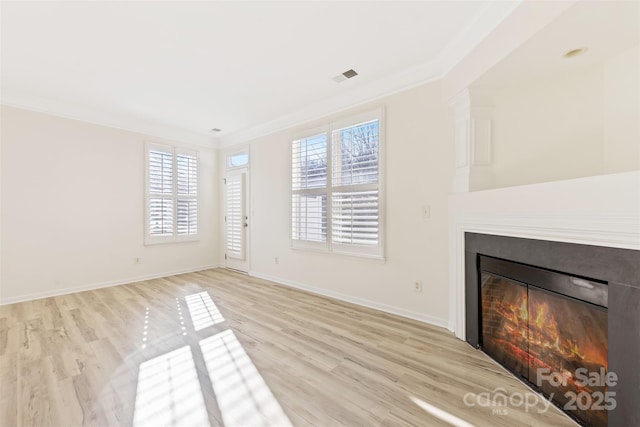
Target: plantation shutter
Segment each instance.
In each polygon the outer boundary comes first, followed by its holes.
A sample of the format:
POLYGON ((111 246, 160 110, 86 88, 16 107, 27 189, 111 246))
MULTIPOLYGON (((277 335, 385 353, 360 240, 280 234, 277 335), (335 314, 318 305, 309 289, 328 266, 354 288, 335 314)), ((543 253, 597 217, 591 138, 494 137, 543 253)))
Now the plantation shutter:
POLYGON ((197 234, 198 221, 197 206, 197 154, 192 152, 185 152, 181 151, 177 153, 176 160, 177 186, 177 234, 180 236, 197 234))
POLYGON ((378 245, 379 241, 378 237, 379 223, 378 211, 379 207, 377 190, 367 191, 339 192, 333 194, 332 235, 333 243, 341 244, 364 245, 378 245))
POLYGON ((326 242, 326 237, 327 211, 326 207, 327 199, 326 194, 294 194, 292 197, 292 207, 293 225, 292 238, 296 240, 315 242, 326 242))
POLYGON ((381 208, 383 197, 381 182, 381 128, 382 110, 368 112, 333 123, 323 131, 310 131, 292 142, 291 240, 293 248, 317 248, 339 253, 377 258, 383 258, 383 212, 381 208))
POLYGON ((379 235, 380 220, 379 213, 379 122, 377 119, 333 130, 332 135, 332 241, 334 251, 352 253, 377 254, 380 242, 379 235))
POLYGON ((327 244, 327 178, 328 137, 326 132, 295 140, 292 144, 292 237, 295 246, 300 242, 311 242, 311 244, 327 244))
POLYGON ((226 223, 227 243, 226 253, 228 257, 243 260, 245 259, 245 246, 243 229, 244 219, 244 196, 245 173, 229 174, 226 179, 226 214, 225 219, 226 223))
POLYGON ((145 244, 161 243, 182 240, 197 240, 198 226, 198 163, 197 152, 164 145, 147 143, 146 150, 145 223, 146 222, 145 244))
POLYGON ((164 237, 173 235, 173 154, 171 150, 164 150, 161 148, 153 148, 148 151, 148 180, 148 195, 147 199, 148 219, 148 232, 151 237, 164 237))

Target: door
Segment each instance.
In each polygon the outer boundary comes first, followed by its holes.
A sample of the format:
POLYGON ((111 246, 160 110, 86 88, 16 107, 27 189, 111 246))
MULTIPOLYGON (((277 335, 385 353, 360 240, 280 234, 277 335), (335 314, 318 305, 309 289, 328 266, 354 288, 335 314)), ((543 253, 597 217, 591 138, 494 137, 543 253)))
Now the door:
POLYGON ((248 241, 249 216, 248 201, 247 180, 248 170, 245 168, 227 171, 225 181, 225 255, 226 267, 243 272, 249 272, 248 241))

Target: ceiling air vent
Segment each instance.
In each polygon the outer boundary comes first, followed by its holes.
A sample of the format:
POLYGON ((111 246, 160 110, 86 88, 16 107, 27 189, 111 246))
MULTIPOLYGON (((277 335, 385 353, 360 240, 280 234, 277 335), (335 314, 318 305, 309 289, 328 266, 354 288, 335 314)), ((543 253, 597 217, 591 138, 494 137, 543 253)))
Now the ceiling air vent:
POLYGON ((350 69, 331 79, 338 83, 339 83, 348 79, 350 79, 358 75, 358 74, 355 70, 351 69, 350 69))
POLYGON ((358 75, 358 74, 355 70, 351 69, 350 69, 346 71, 341 74, 348 79, 349 79, 358 75))

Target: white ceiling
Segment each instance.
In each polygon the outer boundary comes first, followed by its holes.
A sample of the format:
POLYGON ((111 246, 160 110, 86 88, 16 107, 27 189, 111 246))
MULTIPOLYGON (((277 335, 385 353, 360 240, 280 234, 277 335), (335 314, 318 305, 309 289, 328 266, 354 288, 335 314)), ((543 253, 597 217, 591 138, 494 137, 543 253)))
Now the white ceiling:
POLYGON ((228 144, 281 128, 438 77, 454 65, 515 8, 518 2, 458 1, 256 2, 2 2, 1 25, 2 103, 133 130, 167 138, 228 144), (361 75, 337 84, 331 78, 353 67, 361 75), (208 130, 219 127, 224 131, 215 135, 208 130))

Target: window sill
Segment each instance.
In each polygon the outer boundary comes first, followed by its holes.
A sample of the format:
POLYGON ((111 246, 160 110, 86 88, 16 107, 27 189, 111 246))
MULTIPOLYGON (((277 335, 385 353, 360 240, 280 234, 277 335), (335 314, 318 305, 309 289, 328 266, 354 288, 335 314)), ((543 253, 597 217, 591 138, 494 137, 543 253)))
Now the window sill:
POLYGON ((156 239, 151 239, 147 238, 144 242, 144 246, 150 246, 165 245, 176 244, 193 243, 201 241, 199 237, 195 237, 193 238, 183 238, 177 239, 173 238, 163 239, 162 238, 156 239))
POLYGON ((341 258, 374 263, 379 264, 386 264, 386 259, 383 255, 365 254, 341 251, 331 251, 326 248, 309 246, 297 246, 292 243, 291 249, 297 252, 322 255, 328 256, 332 258, 341 258))

